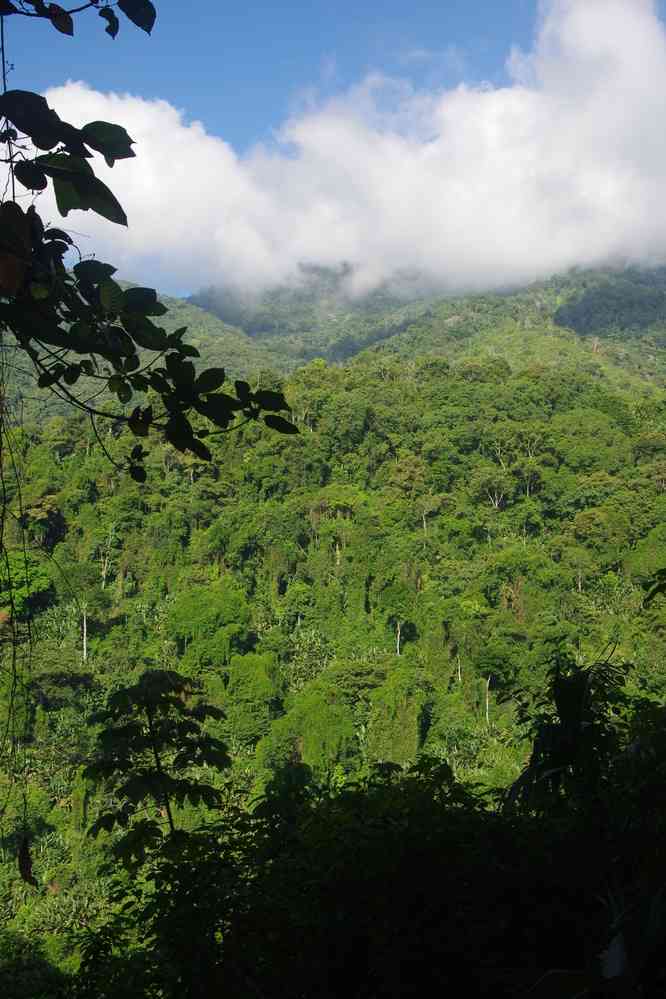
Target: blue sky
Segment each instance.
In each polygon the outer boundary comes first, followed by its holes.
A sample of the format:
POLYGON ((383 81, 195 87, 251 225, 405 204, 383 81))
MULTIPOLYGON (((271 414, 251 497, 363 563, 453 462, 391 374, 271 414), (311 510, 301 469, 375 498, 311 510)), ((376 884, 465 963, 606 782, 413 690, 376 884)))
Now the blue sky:
POLYGON ((7 18, 9 56, 15 66, 10 85, 42 91, 72 78, 83 80, 101 90, 116 90, 165 99, 240 149, 267 138, 312 87, 322 96, 343 90, 369 72, 378 70, 410 78, 419 86, 433 87, 456 84, 459 80, 505 82, 504 62, 512 43, 527 47, 533 34, 537 7, 536 0, 458 0, 406 3, 402 0, 338 0, 334 2, 291 0, 279 3, 254 0, 233 4, 202 0, 192 4, 163 0, 156 4, 159 16, 151 39, 121 17, 121 31, 114 42, 104 34, 104 23, 93 10, 78 16, 74 39, 60 35, 47 23, 7 18))
MULTIPOLYGON (((249 0, 243 5, 164 1, 151 39, 123 19, 119 38, 111 42, 95 12, 78 19, 75 39, 60 36, 48 23, 6 19, 13 86, 45 91, 60 116, 76 124, 99 119, 122 123, 136 142, 137 158, 96 168, 127 210, 129 230, 79 211, 66 218, 83 251, 117 264, 121 276, 177 293, 210 284, 260 288, 298 279, 303 264, 352 265, 351 294, 416 275, 422 286, 458 291, 514 286, 580 265, 666 262, 666 97, 666 35, 663 3, 651 0, 486 0, 450 2, 269 3, 249 0)), ((39 198, 41 214, 61 224, 49 190, 39 198)))

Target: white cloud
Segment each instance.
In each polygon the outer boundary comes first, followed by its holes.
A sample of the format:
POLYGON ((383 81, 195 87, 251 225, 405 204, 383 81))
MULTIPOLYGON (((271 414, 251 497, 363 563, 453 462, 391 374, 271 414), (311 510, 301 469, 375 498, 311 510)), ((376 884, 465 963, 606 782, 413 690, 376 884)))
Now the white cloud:
POLYGON ((124 275, 172 289, 231 282, 250 287, 292 279, 302 261, 334 266, 345 260, 355 265, 355 287, 365 288, 400 271, 414 271, 445 288, 489 288, 536 278, 575 264, 589 265, 619 256, 645 262, 666 258, 666 34, 651 0, 554 0, 543 7, 532 51, 513 51, 507 61, 511 84, 501 88, 461 86, 436 92, 416 91, 408 81, 373 74, 337 98, 303 107, 282 125, 271 147, 258 147, 241 157, 229 145, 166 103, 127 95, 101 94, 75 81, 49 92, 49 100, 63 118, 78 124, 99 118, 123 123, 136 141, 137 158, 98 172, 121 199, 131 221, 128 232, 87 214, 71 213, 71 228, 91 234, 90 246, 119 266, 124 275))

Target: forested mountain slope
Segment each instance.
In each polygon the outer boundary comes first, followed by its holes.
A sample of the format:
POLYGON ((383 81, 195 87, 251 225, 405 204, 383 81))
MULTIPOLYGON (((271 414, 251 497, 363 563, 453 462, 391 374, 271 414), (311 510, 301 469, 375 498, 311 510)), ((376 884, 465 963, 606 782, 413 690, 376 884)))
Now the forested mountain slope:
MULTIPOLYGON (((350 297, 345 291, 345 274, 320 270, 305 273, 302 286, 275 289, 252 297, 212 290, 199 293, 191 300, 245 333, 255 347, 268 351, 274 366, 283 371, 318 357, 334 362, 345 361, 368 347, 406 354, 435 353, 450 357, 470 349, 496 349, 520 357, 523 348, 516 334, 556 334, 568 330, 595 343, 603 340, 606 353, 616 356, 621 366, 652 374, 664 372, 660 348, 666 343, 666 269, 618 269, 574 271, 528 287, 499 294, 403 298, 404 286, 384 287, 367 296, 350 297)), ((538 349, 550 349, 539 342, 538 349)))
MULTIPOLYGON (((2 689, 2 714, 23 729, 0 783, 4 801, 0 905, 19 947, 43 937, 49 961, 67 973, 78 966, 81 927, 97 925, 109 905, 109 880, 96 867, 118 831, 91 840, 84 832, 108 798, 82 774, 98 729, 87 720, 108 696, 151 666, 179 670, 224 717, 206 722, 208 733, 225 741, 232 765, 211 779, 247 816, 265 796, 287 786, 301 803, 308 788, 351 794, 378 767, 410 767, 424 758, 449 766, 454 777, 491 796, 517 779, 529 754, 529 736, 519 719, 538 719, 552 663, 583 664, 607 659, 623 664, 623 694, 656 708, 666 697, 666 597, 644 598, 657 571, 666 566, 666 413, 659 311, 626 312, 602 328, 588 317, 579 333, 558 325, 558 317, 578 324, 587 295, 598 308, 598 289, 615 277, 578 275, 512 295, 417 303, 349 320, 357 351, 393 318, 402 328, 341 365, 315 359, 287 375, 256 374, 258 383, 281 382, 301 434, 284 438, 252 424, 213 442, 214 462, 207 463, 151 441, 145 485, 120 474, 100 450, 87 424, 60 416, 15 427, 10 437, 18 482, 8 483, 12 556, 0 575, 6 624, 11 572, 19 633, 0 632, 6 664, 19 652, 21 684, 2 689), (17 876, 15 856, 28 835, 36 888, 17 876)), ((207 352, 242 343, 239 366, 262 363, 269 336, 228 333, 191 306, 172 304, 176 326, 193 317, 191 340, 207 352)), ((103 439, 111 458, 123 459, 136 441, 113 426, 103 439)), ((282 360, 308 338, 299 330, 270 338, 282 360)), ((331 358, 341 350, 336 323, 320 320, 320 343, 331 358)), ((187 803, 177 809, 177 821, 193 829, 206 809, 187 803)), ((240 818, 234 850, 245 850, 240 818)), ((228 932, 243 934, 243 912, 228 932)), ((262 934, 259 916, 248 932, 262 934)))

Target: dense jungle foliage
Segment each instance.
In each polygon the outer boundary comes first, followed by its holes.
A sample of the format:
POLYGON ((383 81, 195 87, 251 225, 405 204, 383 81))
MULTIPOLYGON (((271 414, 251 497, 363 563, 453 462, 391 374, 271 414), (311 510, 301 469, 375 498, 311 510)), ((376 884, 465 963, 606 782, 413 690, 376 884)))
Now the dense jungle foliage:
POLYGON ((167 301, 175 326, 187 325, 206 365, 231 355, 253 390, 283 390, 300 435, 279 437, 254 422, 211 444, 212 463, 152 440, 143 484, 119 471, 136 441, 121 423, 111 424, 100 443, 84 419, 38 405, 19 379, 20 417, 7 436, 13 474, 5 476, 8 557, 0 572, 2 770, 0 774, 0 977, 5 997, 402 996, 450 988, 455 977, 469 995, 663 995, 664 827, 666 601, 659 573, 666 565, 666 434, 664 274, 627 271, 570 274, 513 294, 398 303, 386 293, 354 303, 340 294, 340 275, 310 274, 303 288, 218 307, 219 318, 192 303, 167 301))

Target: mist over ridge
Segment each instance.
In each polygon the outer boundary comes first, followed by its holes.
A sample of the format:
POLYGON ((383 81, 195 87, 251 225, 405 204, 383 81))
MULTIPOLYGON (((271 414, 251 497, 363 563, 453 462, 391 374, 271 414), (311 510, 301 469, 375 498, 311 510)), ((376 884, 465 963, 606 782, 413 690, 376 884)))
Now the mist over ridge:
POLYGON ((519 286, 575 266, 592 267, 620 258, 634 264, 655 265, 666 259, 666 220, 661 209, 666 196, 666 138, 658 125, 666 111, 666 34, 654 0, 550 0, 542 8, 531 50, 507 53, 508 86, 464 83, 450 89, 418 90, 410 80, 373 72, 336 97, 303 105, 282 123, 271 140, 240 155, 231 145, 165 101, 122 94, 103 94, 78 81, 48 91, 49 100, 61 115, 73 121, 103 119, 122 122, 136 141, 137 159, 100 172, 127 209, 129 231, 72 212, 72 226, 90 237, 90 244, 119 265, 121 274, 178 294, 210 286, 258 290, 299 282, 303 267, 348 268, 344 292, 352 298, 399 280, 400 291, 470 292, 519 286))

